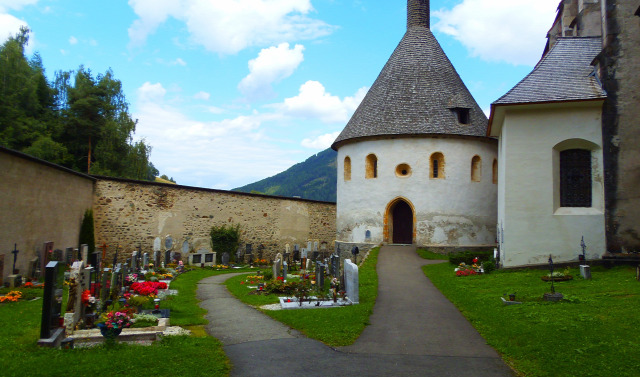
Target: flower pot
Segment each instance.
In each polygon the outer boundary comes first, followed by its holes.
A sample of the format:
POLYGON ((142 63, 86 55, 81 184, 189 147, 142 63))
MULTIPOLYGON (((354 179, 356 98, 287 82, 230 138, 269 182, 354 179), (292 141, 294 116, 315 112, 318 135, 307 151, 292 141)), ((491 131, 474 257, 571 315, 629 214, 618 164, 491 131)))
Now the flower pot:
POLYGON ((104 323, 101 323, 97 325, 100 330, 102 336, 108 339, 114 339, 118 336, 119 336, 122 331, 122 328, 111 328, 107 327, 104 323))
POLYGON ((515 301, 515 294, 509 294, 509 300, 511 301, 515 301))

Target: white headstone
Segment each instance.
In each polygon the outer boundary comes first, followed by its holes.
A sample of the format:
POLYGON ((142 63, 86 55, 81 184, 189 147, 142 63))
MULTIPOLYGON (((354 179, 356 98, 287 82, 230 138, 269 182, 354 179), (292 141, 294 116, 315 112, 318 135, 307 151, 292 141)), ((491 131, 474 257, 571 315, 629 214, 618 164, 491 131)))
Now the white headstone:
POLYGON ((307 244, 307 251, 312 251, 312 241, 308 241, 307 244))
POLYGON ((318 251, 319 242, 317 240, 313 242, 313 249, 314 253, 316 251, 318 251))
POLYGON ((156 237, 154 240, 153 246, 153 250, 156 251, 160 251, 161 249, 161 244, 162 242, 160 237, 156 237))
POLYGON ((88 261, 89 249, 88 245, 84 244, 82 245, 81 246, 81 251, 82 259, 85 263, 85 265, 88 261))
POLYGON ((358 266, 354 263, 349 260, 350 259, 345 259, 344 267, 346 296, 351 302, 355 304, 359 303, 359 275, 358 266))
POLYGON ((291 245, 287 244, 285 246, 285 252, 288 253, 290 252, 290 246, 291 245))

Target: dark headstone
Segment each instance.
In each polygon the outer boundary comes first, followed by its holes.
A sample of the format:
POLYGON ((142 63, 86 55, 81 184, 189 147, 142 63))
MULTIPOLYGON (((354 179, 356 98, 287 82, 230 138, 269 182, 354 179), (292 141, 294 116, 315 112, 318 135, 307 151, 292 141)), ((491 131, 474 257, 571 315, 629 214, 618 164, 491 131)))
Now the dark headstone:
POLYGON ((58 284, 58 278, 59 262, 55 261, 51 261, 45 267, 45 280, 43 298, 43 306, 41 320, 41 325, 40 338, 44 339, 49 338, 53 335, 53 331, 60 326, 60 318, 61 306, 57 299, 62 297, 62 286, 58 284))
POLYGON ((165 240, 165 248, 166 250, 170 250, 173 246, 173 240, 171 236, 167 236, 165 240))
POLYGON ((246 244, 245 249, 245 254, 249 255, 252 254, 252 244, 246 244))
POLYGON ((230 256, 228 252, 224 252, 222 256, 222 264, 225 265, 229 265, 230 257, 230 256))
POLYGON ((312 260, 314 260, 314 261, 318 259, 319 255, 319 251, 313 251, 312 260))
POLYGON ((283 278, 286 282, 287 279, 288 269, 288 264, 286 260, 283 263, 282 270, 282 274, 283 278))
POLYGON ((172 259, 174 263, 177 263, 182 260, 182 253, 180 252, 174 252, 173 255, 172 259))
POLYGON ((171 252, 172 251, 169 250, 165 251, 165 265, 171 263, 171 252))
POLYGON ((324 288, 324 276, 326 267, 323 263, 319 262, 316 262, 316 283, 319 290, 325 289, 324 288))
POLYGON ((52 260, 57 261, 63 261, 63 251, 59 249, 55 249, 52 253, 52 260))
POLYGON ((54 243, 52 242, 47 242, 45 243, 44 243, 42 252, 40 256, 40 275, 44 274, 45 268, 50 260, 51 254, 53 250, 53 247, 54 243))
POLYGON ((66 248, 64 253, 64 257, 63 259, 65 263, 65 264, 70 265, 73 261, 73 248, 66 248))
POLYGON ((36 256, 36 258, 33 258, 29 263, 28 274, 29 278, 35 279, 33 278, 38 278, 37 274, 39 262, 39 260, 36 256))
POLYGON ((338 277, 340 269, 340 258, 339 256, 335 254, 331 256, 330 262, 331 276, 335 278, 336 277, 338 277))

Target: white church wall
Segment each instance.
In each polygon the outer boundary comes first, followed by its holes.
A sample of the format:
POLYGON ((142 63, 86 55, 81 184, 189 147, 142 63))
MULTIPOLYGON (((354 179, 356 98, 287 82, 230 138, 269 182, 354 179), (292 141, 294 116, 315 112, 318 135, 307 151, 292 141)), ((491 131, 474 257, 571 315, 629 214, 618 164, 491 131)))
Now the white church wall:
POLYGON ((504 233, 500 238, 502 249, 502 262, 505 267, 541 264, 547 263, 550 254, 558 262, 576 261, 580 252, 580 242, 583 235, 587 248, 587 258, 600 258, 605 251, 603 168, 601 128, 601 102, 585 102, 563 105, 542 105, 519 108, 507 108, 500 134, 499 190, 498 194, 499 212, 498 222, 503 227, 504 233), (559 207, 559 150, 578 148, 592 149, 592 208, 559 207))
POLYGON ((489 139, 477 138, 436 137, 432 138, 399 138, 395 139, 362 141, 341 146, 338 151, 337 218, 337 239, 343 242, 365 242, 366 230, 371 232, 371 243, 377 244, 390 241, 385 234, 385 215, 388 206, 395 198, 403 198, 415 208, 414 239, 417 245, 460 246, 486 246, 495 244, 497 186, 492 180, 492 165, 497 156, 496 142, 489 139), (435 152, 440 152, 445 156, 444 179, 430 179, 430 157, 435 152), (378 159, 378 177, 370 179, 365 179, 365 159, 372 152, 378 159), (482 174, 480 182, 472 182, 471 177, 471 160, 476 154, 482 158, 482 174), (412 170, 409 175, 400 178, 396 173, 396 167, 400 164, 408 164, 412 170), (344 160, 348 155, 351 161, 351 178, 348 182, 344 180, 344 160))

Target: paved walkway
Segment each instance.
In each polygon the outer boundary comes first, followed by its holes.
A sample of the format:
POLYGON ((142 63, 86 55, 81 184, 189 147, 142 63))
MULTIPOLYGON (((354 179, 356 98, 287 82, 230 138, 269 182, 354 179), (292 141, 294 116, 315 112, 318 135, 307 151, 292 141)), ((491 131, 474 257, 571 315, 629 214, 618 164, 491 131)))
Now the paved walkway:
POLYGON ((351 346, 334 349, 320 342, 310 339, 235 299, 222 284, 228 278, 237 274, 215 276, 200 281, 197 293, 201 307, 207 310, 209 323, 206 328, 209 334, 221 340, 225 351, 233 365, 231 376, 377 376, 381 375, 404 376, 512 376, 513 374, 496 353, 458 311, 431 283, 422 273, 421 266, 433 262, 424 260, 417 256, 412 246, 386 246, 381 249, 378 260, 379 289, 378 297, 370 323, 356 342, 351 346))

